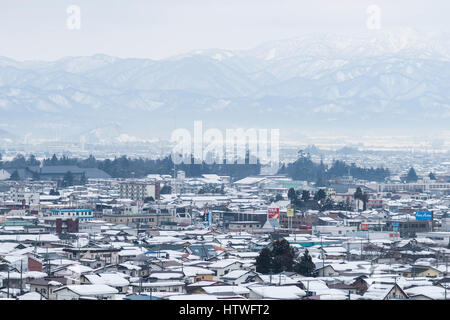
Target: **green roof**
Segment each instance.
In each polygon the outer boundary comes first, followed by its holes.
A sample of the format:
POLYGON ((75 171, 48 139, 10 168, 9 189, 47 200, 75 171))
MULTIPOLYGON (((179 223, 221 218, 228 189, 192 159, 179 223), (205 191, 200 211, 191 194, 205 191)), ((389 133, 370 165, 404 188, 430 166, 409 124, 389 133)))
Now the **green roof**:
POLYGON ((34 226, 34 224, 32 222, 24 220, 8 220, 2 223, 5 226, 34 226))

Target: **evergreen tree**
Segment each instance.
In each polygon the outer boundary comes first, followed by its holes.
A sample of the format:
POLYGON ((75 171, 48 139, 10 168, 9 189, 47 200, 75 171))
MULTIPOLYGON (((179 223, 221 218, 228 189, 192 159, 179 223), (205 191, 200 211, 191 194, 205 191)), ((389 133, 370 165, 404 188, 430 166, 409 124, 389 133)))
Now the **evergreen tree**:
POLYGON ((272 255, 273 259, 273 273, 279 273, 285 271, 292 271, 294 264, 294 249, 290 246, 288 241, 284 239, 279 240, 273 243, 272 255))
POLYGON ((287 193, 288 198, 291 202, 292 203, 297 199, 297 195, 294 188, 290 188, 288 191, 288 195, 287 193))
POLYGON ((12 181, 16 181, 20 180, 20 177, 17 170, 16 170, 11 174, 10 179, 12 181))
POLYGON ((53 154, 53 155, 50 161, 50 165, 58 165, 58 157, 57 159, 56 154, 53 154))
POLYGON ((83 185, 87 184, 88 180, 86 176, 85 172, 83 172, 80 178, 80 184, 83 185))
POLYGON ((417 174, 416 173, 414 168, 412 167, 411 167, 408 172, 407 176, 406 177, 406 182, 408 183, 417 182, 418 178, 417 174))
POLYGON ((58 196, 61 194, 59 192, 54 190, 55 189, 51 189, 49 193, 49 195, 56 196, 56 195, 58 196))
POLYGON ((256 259, 256 272, 262 273, 263 274, 267 274, 271 272, 272 266, 272 255, 270 249, 267 248, 267 247, 262 249, 259 255, 256 259))
MULTIPOLYGON (((366 209, 366 205, 367 199, 368 199, 367 194, 363 194, 362 189, 359 187, 358 187, 355 192, 354 195, 355 200, 359 200, 363 202, 363 211, 367 210, 366 209)), ((358 205, 358 209, 359 211, 359 207, 358 205)))
POLYGON ((74 184, 74 179, 73 174, 69 171, 64 175, 63 179, 62 184, 63 187, 67 187, 75 185, 74 184))
POLYGON ((283 198, 281 194, 277 194, 275 197, 274 202, 280 201, 284 199, 283 198))
POLYGON ((322 211, 331 210, 335 209, 334 203, 330 197, 327 197, 322 205, 321 205, 319 210, 322 211))
POLYGON ((431 172, 429 174, 429 178, 432 180, 437 180, 435 175, 431 172))
POLYGON ((310 198, 310 192, 306 190, 303 190, 302 192, 301 199, 304 201, 308 201, 310 198))
POLYGON ((325 189, 320 189, 315 193, 314 198, 315 201, 319 202, 324 199, 326 198, 326 194, 324 190, 325 189))
POLYGON ((294 267, 294 250, 285 239, 280 239, 282 240, 272 242, 272 250, 266 247, 267 248, 262 249, 259 255, 256 259, 256 271, 264 274, 273 273, 279 273, 283 271, 293 271, 294 267))
POLYGON ((363 211, 366 211, 367 209, 367 203, 369 199, 369 195, 366 193, 365 192, 362 196, 362 199, 361 199, 363 203, 363 211))
POLYGON ((29 166, 39 166, 40 164, 40 163, 33 154, 31 154, 28 159, 27 161, 26 159, 26 165, 29 166))
POLYGON ((313 276, 315 268, 315 264, 313 263, 312 258, 309 254, 309 251, 306 249, 304 253, 299 262, 300 263, 297 263, 295 267, 295 271, 301 275, 308 277, 313 276))
POLYGON ((361 200, 363 195, 362 190, 360 187, 357 187, 356 192, 355 190, 354 197, 355 199, 359 199, 361 200))

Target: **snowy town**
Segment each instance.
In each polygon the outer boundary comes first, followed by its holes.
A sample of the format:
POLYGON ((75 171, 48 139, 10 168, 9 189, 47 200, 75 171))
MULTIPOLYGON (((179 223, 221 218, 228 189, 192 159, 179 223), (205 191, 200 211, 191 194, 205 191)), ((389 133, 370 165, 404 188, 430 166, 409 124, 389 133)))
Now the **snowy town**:
POLYGON ((199 177, 186 177, 185 172, 177 170, 174 175, 151 174, 141 179, 108 179, 101 170, 85 170, 85 184, 63 186, 60 181, 67 179, 67 173, 79 174, 74 166, 43 166, 39 180, 13 180, 7 170, 0 171, 0 246, 0 298, 6 300, 325 300, 445 300, 450 282, 448 275, 448 258, 450 254, 450 190, 449 175, 418 176, 415 182, 378 183, 360 180, 349 176, 331 181, 325 189, 304 181, 298 181, 283 175, 255 175, 234 181, 228 176, 205 174, 199 177))

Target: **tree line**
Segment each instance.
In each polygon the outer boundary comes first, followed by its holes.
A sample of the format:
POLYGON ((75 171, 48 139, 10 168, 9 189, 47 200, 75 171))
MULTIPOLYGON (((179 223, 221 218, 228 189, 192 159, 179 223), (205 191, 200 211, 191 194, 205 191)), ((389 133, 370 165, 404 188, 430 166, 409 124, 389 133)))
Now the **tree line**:
POLYGON ((329 180, 346 176, 351 176, 354 178, 362 180, 382 182, 391 175, 389 169, 383 167, 375 168, 365 168, 359 167, 354 163, 350 164, 350 165, 340 160, 334 160, 332 164, 329 167, 322 162, 318 163, 313 162, 309 156, 300 156, 297 160, 286 165, 284 163, 279 169, 278 174, 285 174, 295 180, 307 181, 316 183, 316 186, 321 187, 327 186, 329 180))
POLYGON ((35 156, 31 155, 27 158, 20 154, 10 161, 2 161, 0 156, 0 168, 9 169, 26 169, 27 167, 38 166, 42 165, 47 166, 72 165, 82 168, 97 168, 104 171, 114 178, 142 178, 149 174, 174 174, 174 171, 183 170, 187 177, 198 177, 204 174, 213 174, 229 176, 237 180, 250 176, 260 174, 261 166, 259 160, 251 161, 248 151, 242 164, 234 161, 234 163, 219 163, 207 164, 204 160, 197 164, 193 156, 191 156, 191 164, 187 164, 183 163, 175 165, 171 156, 167 156, 161 159, 131 158, 126 155, 112 159, 98 160, 92 155, 85 159, 71 158, 67 156, 63 156, 59 158, 54 154, 51 158, 46 158, 41 161, 37 160, 35 156))

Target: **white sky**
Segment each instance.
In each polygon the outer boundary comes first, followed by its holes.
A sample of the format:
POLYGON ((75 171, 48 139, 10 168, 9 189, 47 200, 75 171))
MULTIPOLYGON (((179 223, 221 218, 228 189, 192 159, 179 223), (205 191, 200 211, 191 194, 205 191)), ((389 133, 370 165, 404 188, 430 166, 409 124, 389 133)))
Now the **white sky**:
POLYGON ((304 34, 331 32, 345 34, 367 32, 366 21, 368 17, 366 10, 369 5, 378 5, 381 10, 381 27, 387 29, 405 27, 421 31, 438 31, 449 32, 448 14, 450 10, 450 1, 446 0, 369 0, 220 0, 41 0, 37 1, 21 0, 8 1, 2 0, 0 6, 0 55, 19 60, 52 60, 67 56, 77 56, 101 53, 121 57, 133 57, 158 59, 197 49, 215 48, 228 49, 247 49, 266 41, 295 37, 304 34), (71 5, 78 5, 81 10, 81 30, 69 30, 66 25, 69 14, 65 11, 71 5))

